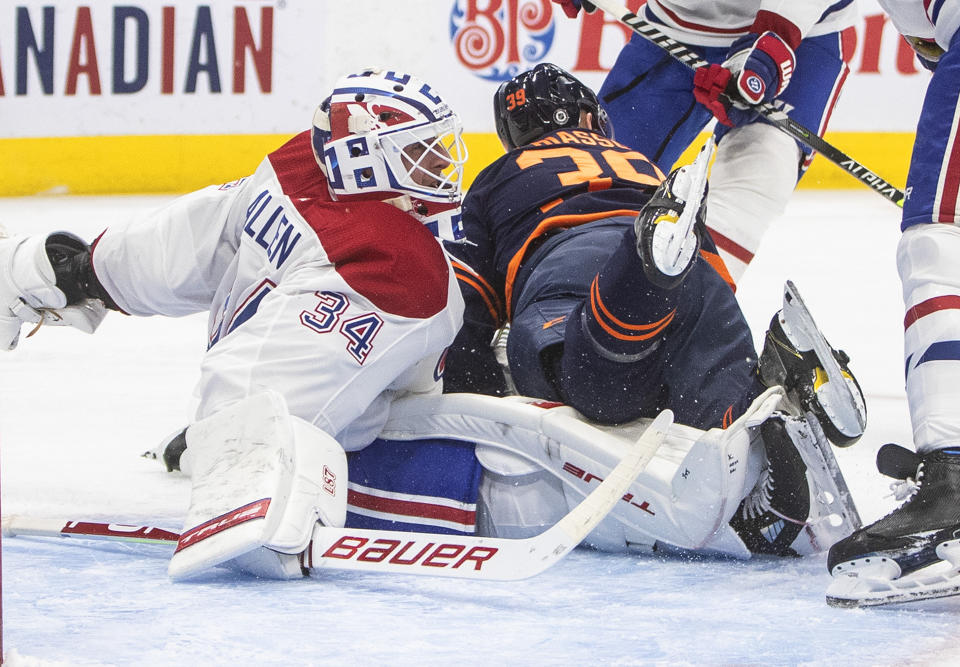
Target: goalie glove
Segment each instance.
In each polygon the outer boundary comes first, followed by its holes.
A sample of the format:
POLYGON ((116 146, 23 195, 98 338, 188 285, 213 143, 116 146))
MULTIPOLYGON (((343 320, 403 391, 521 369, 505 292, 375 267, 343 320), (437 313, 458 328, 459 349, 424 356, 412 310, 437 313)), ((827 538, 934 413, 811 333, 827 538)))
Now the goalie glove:
POLYGON ((79 289, 61 288, 59 279, 62 272, 57 269, 74 254, 85 252, 88 246, 80 239, 68 233, 56 233, 48 235, 30 237, 22 236, 0 238, 0 350, 13 350, 18 344, 21 327, 25 323, 39 326, 43 324, 74 327, 91 334, 106 315, 106 309, 101 301, 84 297, 79 289))
POLYGON ((745 124, 753 120, 757 113, 752 107, 775 98, 782 93, 789 83, 795 67, 795 57, 793 49, 783 38, 770 30, 759 34, 749 34, 736 41, 731 47, 727 58, 722 65, 713 64, 697 69, 694 75, 694 95, 697 101, 702 104, 722 123, 731 127, 745 124))

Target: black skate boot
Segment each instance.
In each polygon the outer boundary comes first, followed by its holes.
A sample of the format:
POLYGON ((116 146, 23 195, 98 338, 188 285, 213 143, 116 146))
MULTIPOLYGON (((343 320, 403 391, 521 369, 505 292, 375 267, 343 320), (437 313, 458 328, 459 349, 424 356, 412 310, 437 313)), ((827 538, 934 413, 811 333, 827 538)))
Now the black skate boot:
POLYGON ((782 556, 799 556, 792 546, 806 523, 810 509, 810 494, 806 475, 807 467, 786 429, 786 420, 791 418, 783 414, 775 413, 759 426, 767 458, 767 465, 754 489, 741 503, 729 524, 752 553, 782 556))
POLYGON ((705 228, 707 170, 713 151, 712 136, 693 163, 676 169, 672 171, 639 213, 634 224, 638 253, 641 259, 645 275, 653 284, 664 289, 673 289, 681 283, 695 264, 705 228))
POLYGON ((886 516, 835 544, 829 551, 828 568, 834 576, 855 573, 867 567, 873 568, 883 562, 885 578, 894 579, 904 576, 941 560, 936 547, 960 537, 960 448, 938 450, 913 458, 917 465, 910 470, 910 451, 898 447, 887 445, 878 452, 878 467, 884 472, 905 480, 907 474, 915 475, 915 481, 907 480, 912 494, 903 505, 886 516))
POLYGON ((866 408, 862 392, 856 379, 848 367, 849 357, 842 351, 834 350, 820 332, 792 282, 788 281, 785 288, 783 309, 774 316, 767 332, 759 363, 760 377, 767 386, 782 385, 790 398, 805 413, 810 413, 818 422, 826 436, 833 444, 844 447, 854 444, 862 435, 866 425, 866 408))

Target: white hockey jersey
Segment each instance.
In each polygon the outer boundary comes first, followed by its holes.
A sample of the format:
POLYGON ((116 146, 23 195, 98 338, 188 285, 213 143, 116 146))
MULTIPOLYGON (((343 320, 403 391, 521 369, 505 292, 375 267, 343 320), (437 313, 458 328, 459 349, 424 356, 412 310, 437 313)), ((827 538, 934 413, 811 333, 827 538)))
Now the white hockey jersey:
POLYGON ((440 392, 443 354, 461 325, 463 304, 454 274, 438 242, 420 222, 385 202, 334 202, 312 153, 309 132, 304 132, 264 159, 253 176, 220 186, 212 186, 175 200, 168 206, 123 228, 108 228, 93 245, 93 264, 98 278, 119 307, 128 314, 177 316, 209 310, 209 348, 201 366, 199 420, 265 387, 283 393, 290 411, 337 438, 347 451, 362 448, 373 440, 384 422, 392 399, 405 394, 440 392))
POLYGON ((789 41, 807 36, 815 36, 839 31, 852 26, 857 16, 854 0, 647 0, 646 19, 661 26, 662 32, 683 43, 722 47, 749 33, 759 12, 765 12, 767 17, 779 26, 777 32, 789 41))
POLYGON ((904 35, 929 39, 934 38, 943 49, 948 49, 951 39, 960 26, 960 0, 877 0, 890 17, 899 32, 904 35))

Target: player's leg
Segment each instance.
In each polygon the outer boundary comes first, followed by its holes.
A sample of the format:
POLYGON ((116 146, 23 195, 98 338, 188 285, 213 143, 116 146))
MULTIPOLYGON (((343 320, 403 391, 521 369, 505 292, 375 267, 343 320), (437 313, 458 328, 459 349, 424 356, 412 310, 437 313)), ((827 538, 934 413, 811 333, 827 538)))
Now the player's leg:
MULTIPOLYGON (((693 72, 657 46, 638 36, 634 36, 623 48, 601 87, 599 97, 607 110, 613 125, 616 140, 642 153, 661 167, 665 172, 670 170, 680 156, 713 117, 708 110, 696 102, 693 96, 693 72)), ((723 60, 727 49, 691 47, 703 52, 708 60, 719 62, 723 60)))
POLYGON ((477 532, 477 500, 482 468, 476 456, 474 442, 442 438, 427 438, 405 441, 379 438, 366 447, 348 455, 349 485, 346 526, 353 528, 470 535, 477 532))
POLYGON ((955 36, 950 48, 941 59, 929 85, 919 121, 907 184, 910 195, 904 206, 902 238, 898 248, 897 260, 906 304, 905 333, 906 386, 917 456, 898 476, 912 478, 914 482, 908 501, 895 511, 834 546, 827 564, 835 576, 851 572, 859 575, 859 586, 850 586, 852 579, 837 578, 831 590, 839 605, 864 599, 896 595, 897 582, 885 583, 906 576, 918 599, 936 594, 937 582, 932 581, 930 590, 907 575, 946 559, 960 565, 960 558, 955 539, 960 529, 960 411, 960 306, 960 185, 956 178, 956 164, 960 151, 954 120, 960 100, 960 38, 955 36), (870 584, 873 579, 883 583, 874 588, 870 584))
MULTIPOLYGON (((782 214, 797 183, 813 157, 810 151, 780 130, 759 119, 746 125, 731 129, 718 125, 719 144, 711 174, 707 213, 707 226, 734 281, 738 282, 758 249, 762 238, 772 221, 782 214)), ((779 99, 786 104, 791 118, 822 136, 848 71, 842 57, 842 35, 834 34, 805 39, 796 51, 797 65, 789 86, 779 99)))

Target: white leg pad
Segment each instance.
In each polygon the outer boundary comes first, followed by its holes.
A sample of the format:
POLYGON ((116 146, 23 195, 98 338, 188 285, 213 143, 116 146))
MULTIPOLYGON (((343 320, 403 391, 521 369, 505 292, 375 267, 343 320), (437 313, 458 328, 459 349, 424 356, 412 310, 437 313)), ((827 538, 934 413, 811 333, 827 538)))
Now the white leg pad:
POLYGON ((297 555, 307 547, 316 521, 332 526, 344 526, 346 516, 347 466, 344 450, 335 439, 303 420, 289 414, 283 396, 270 390, 239 402, 189 427, 186 436, 191 457, 193 486, 185 527, 167 572, 174 580, 187 578, 221 564, 262 576, 285 578, 301 576, 297 555))
MULTIPOLYGON (((394 403, 382 437, 405 440, 429 437, 448 437, 477 443, 476 454, 486 470, 481 486, 480 533, 509 537, 527 537, 541 531, 585 497, 622 458, 648 420, 616 427, 604 427, 585 422, 571 407, 538 408, 536 400, 519 398, 502 399, 463 394, 450 394, 439 397, 403 399, 394 403)), ((665 441, 644 472, 639 475, 621 501, 586 541, 604 550, 644 549, 659 541, 687 549, 713 549, 745 557, 750 554, 727 525, 740 502, 755 485, 765 461, 764 449, 755 428, 779 405, 784 391, 775 386, 756 399, 748 412, 727 429, 700 430, 677 424, 671 426, 665 441)))

